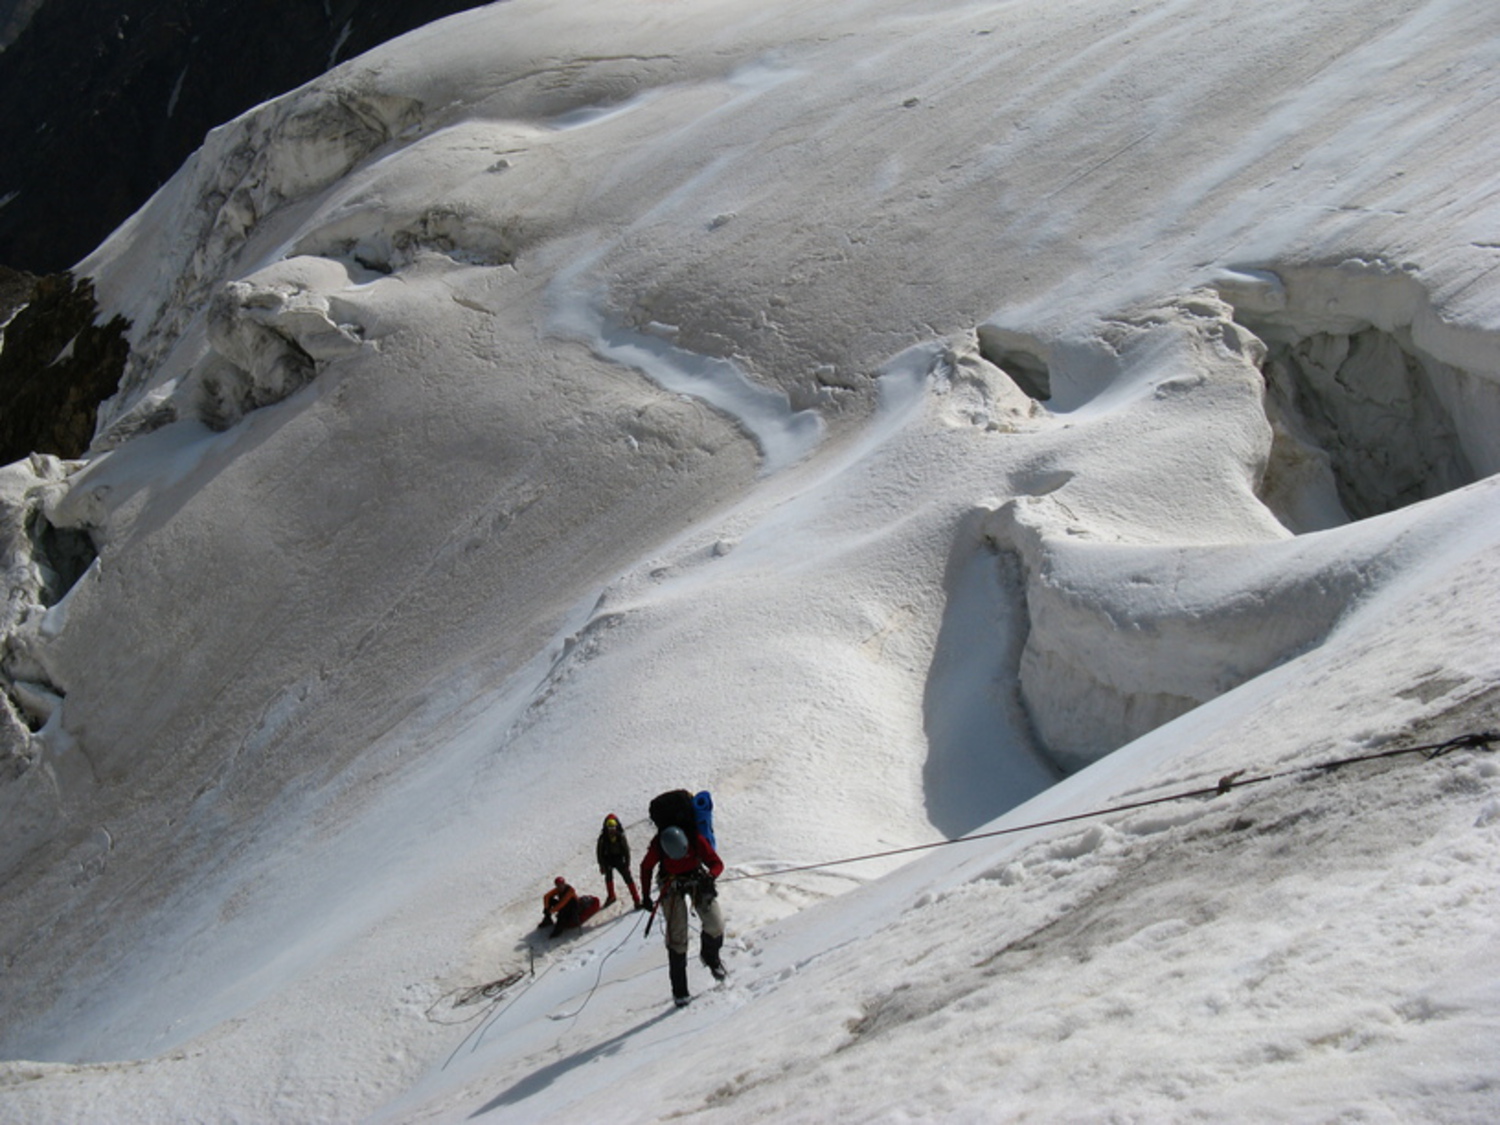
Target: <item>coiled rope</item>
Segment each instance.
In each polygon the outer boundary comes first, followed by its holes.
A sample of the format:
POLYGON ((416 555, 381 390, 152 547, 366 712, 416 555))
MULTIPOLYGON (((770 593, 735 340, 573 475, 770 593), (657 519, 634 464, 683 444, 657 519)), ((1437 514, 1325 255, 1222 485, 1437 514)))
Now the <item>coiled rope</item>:
MULTIPOLYGON (((440 1068, 445 1071, 464 1047, 472 1041, 471 1052, 477 1049, 490 1027, 554 968, 563 960, 559 957, 547 964, 540 974, 535 973, 534 954, 531 979, 511 994, 497 996, 481 1013, 483 1018, 455 1047, 440 1068)), ((549 1017, 556 1019, 570 1018, 580 1013, 601 983, 604 963, 627 942, 640 924, 639 912, 635 910, 636 917, 627 933, 600 961, 599 972, 593 986, 584 1000, 573 1013, 549 1017)), ((626 917, 622 915, 606 923, 603 930, 590 940, 596 941, 626 917)))
POLYGON ((446 1070, 467 1043, 473 1042, 470 1052, 477 1048, 488 1028, 523 996, 556 965, 555 961, 545 967, 539 977, 534 973, 534 962, 531 980, 507 999, 504 995, 494 999, 484 1011, 484 1018, 469 1031, 445 1060, 440 1069, 446 1070))
POLYGON ((717 881, 722 883, 748 879, 765 879, 797 872, 815 870, 1003 836, 1185 800, 1224 795, 1234 790, 1289 777, 1330 772, 1350 765, 1421 753, 1428 761, 1460 748, 1492 749, 1490 743, 1500 740, 1500 732, 1489 731, 1462 735, 1441 742, 1346 757, 1306 766, 1246 777, 1243 770, 1235 771, 1220 778, 1215 785, 1014 826, 877 852, 753 873, 722 874, 717 881))

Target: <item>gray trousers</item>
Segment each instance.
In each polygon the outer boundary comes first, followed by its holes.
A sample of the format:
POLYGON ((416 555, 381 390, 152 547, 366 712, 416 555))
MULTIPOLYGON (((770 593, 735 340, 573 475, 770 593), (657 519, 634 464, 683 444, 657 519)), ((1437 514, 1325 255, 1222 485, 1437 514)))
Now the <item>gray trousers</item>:
POLYGON ((686 893, 670 884, 662 897, 660 906, 663 916, 663 926, 667 948, 672 952, 683 954, 687 953, 689 942, 689 928, 688 905, 691 897, 693 910, 699 917, 703 933, 711 937, 722 937, 724 930, 723 915, 716 895, 704 902, 704 896, 696 891, 686 893))

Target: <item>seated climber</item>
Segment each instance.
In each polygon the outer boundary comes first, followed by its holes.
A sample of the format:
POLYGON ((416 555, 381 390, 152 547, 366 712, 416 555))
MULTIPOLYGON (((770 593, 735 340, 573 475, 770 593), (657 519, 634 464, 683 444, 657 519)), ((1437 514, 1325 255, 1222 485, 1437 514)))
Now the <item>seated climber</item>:
POLYGON ((601 909, 601 902, 596 896, 588 895, 581 896, 560 876, 555 879, 553 888, 544 895, 544 913, 539 928, 551 926, 551 937, 555 938, 568 929, 578 928, 601 909))

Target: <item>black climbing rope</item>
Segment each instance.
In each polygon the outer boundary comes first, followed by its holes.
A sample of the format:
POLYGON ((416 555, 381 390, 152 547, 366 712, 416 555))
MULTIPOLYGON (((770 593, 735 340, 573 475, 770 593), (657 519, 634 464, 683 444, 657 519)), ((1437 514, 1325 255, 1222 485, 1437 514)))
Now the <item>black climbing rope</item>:
POLYGON ((633 936, 640 923, 640 911, 634 911, 635 918, 630 929, 622 939, 604 955, 600 961, 599 968, 595 981, 587 994, 577 1008, 570 1012, 552 1014, 548 1018, 555 1020, 572 1019, 579 1015, 587 1005, 600 986, 605 965, 610 958, 623 947, 628 940, 633 936))
POLYGON ((1030 823, 936 841, 826 861, 792 866, 765 872, 728 874, 718 877, 720 883, 749 879, 761 879, 915 852, 1007 835, 1130 811, 1177 801, 1224 795, 1234 790, 1289 777, 1330 772, 1351 765, 1419 753, 1430 760, 1461 748, 1491 749, 1490 743, 1500 740, 1500 731, 1464 734, 1441 742, 1357 755, 1271 773, 1246 777, 1242 769, 1221 777, 1215 785, 1030 823))

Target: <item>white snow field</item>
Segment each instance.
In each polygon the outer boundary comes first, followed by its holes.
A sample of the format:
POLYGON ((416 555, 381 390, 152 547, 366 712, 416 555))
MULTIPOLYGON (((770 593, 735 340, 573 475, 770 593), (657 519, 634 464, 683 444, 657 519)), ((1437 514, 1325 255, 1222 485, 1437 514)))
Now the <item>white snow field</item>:
POLYGON ((0 625, 0 1120, 20 1122, 1493 1122, 1500 1118, 1500 741, 1320 770, 1319 764, 1500 730, 1500 8, 1471 0, 828 0, 507 0, 416 31, 220 128, 153 200, 78 268, 131 324, 132 362, 84 460, 36 457, 0 470, 6 602, 0 625), (676 786, 713 791, 728 934, 724 985, 691 961, 692 1005, 672 1009, 660 932, 615 905, 570 940, 535 935, 540 897, 558 873, 602 894, 591 845, 610 811, 644 853, 648 799, 676 786), (493 1000, 456 1008, 461 991, 520 969, 528 974, 493 1000))

